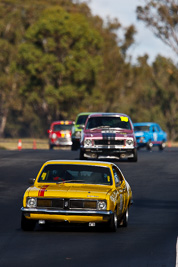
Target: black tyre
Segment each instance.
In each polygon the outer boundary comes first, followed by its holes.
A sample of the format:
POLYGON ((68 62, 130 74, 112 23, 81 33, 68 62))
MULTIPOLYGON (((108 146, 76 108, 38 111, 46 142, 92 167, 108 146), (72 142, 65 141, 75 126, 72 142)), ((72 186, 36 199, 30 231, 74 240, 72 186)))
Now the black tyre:
POLYGON ((125 227, 129 226, 128 225, 129 212, 128 209, 127 209, 122 218, 121 223, 120 221, 120 226, 125 227))
POLYGON ((164 140, 159 147, 159 150, 164 150, 166 146, 166 144, 164 140))
POLYGON ((21 220, 21 229, 25 231, 33 231, 36 225, 36 221, 34 220, 26 219, 24 215, 22 213, 21 220))
POLYGON ((73 141, 71 149, 72 150, 74 151, 79 149, 79 146, 77 142, 73 141))
POLYGON ((53 150, 53 145, 50 144, 49 147, 50 150, 53 150))
POLYGON ((80 157, 79 155, 80 160, 84 160, 85 159, 84 154, 84 153, 80 148, 80 157))
POLYGON ((153 144, 150 139, 149 141, 148 141, 146 146, 147 150, 150 150, 148 151, 152 150, 153 144))
POLYGON ((118 224, 118 220, 116 210, 115 210, 110 220, 109 225, 109 230, 112 232, 116 232, 117 230, 118 224))
POLYGON ((134 155, 132 158, 128 158, 129 161, 133 162, 137 162, 138 160, 137 151, 136 147, 133 151, 133 155, 134 155))

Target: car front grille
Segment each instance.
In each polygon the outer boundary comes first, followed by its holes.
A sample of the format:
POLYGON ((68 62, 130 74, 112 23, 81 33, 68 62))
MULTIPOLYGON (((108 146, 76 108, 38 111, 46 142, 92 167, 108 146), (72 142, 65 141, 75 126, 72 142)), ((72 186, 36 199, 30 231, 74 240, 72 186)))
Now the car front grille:
POLYGON ((38 199, 37 202, 37 207, 41 207, 52 208, 63 208, 64 206, 64 200, 62 199, 38 199))
POLYGON ((89 200, 71 199, 55 199, 57 198, 51 199, 44 199, 38 198, 37 201, 37 207, 40 208, 49 208, 54 209, 52 208, 61 209, 89 209, 96 210, 97 208, 97 201, 93 200, 89 200))
POLYGON ((72 209, 96 209, 97 207, 97 201, 93 201, 81 200, 70 200, 70 205, 68 206, 72 209))
POLYGON ((124 140, 115 140, 103 139, 101 140, 95 140, 95 145, 107 145, 105 146, 112 145, 124 145, 124 140))
POLYGON ((58 141, 62 143, 65 142, 63 143, 68 142, 70 141, 70 138, 63 137, 65 138, 59 138, 58 141))

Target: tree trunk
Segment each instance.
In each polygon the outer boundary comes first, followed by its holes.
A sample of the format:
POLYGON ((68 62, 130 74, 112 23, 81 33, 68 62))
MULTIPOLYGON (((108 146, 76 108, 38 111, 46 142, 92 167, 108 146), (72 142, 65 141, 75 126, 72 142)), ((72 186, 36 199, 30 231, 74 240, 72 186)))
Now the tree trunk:
POLYGON ((6 111, 2 116, 0 119, 0 137, 4 137, 4 132, 7 120, 7 116, 8 112, 6 111))

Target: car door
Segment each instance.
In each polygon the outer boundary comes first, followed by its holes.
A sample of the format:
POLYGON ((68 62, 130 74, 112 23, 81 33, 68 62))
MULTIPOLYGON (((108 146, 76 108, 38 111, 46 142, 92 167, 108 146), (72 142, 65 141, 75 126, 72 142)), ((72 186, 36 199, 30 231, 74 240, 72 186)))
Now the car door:
POLYGON ((164 139, 164 134, 162 130, 159 125, 156 125, 155 128, 157 129, 157 133, 158 137, 157 140, 158 142, 162 142, 164 139))
POLYGON ((126 186, 125 181, 122 174, 119 169, 115 166, 113 166, 114 179, 115 179, 117 198, 116 197, 117 210, 117 214, 119 215, 123 214, 126 208, 127 189, 126 186))
POLYGON ((156 143, 157 143, 158 138, 158 134, 157 129, 155 125, 152 125, 151 129, 152 135, 152 140, 153 144, 156 143))

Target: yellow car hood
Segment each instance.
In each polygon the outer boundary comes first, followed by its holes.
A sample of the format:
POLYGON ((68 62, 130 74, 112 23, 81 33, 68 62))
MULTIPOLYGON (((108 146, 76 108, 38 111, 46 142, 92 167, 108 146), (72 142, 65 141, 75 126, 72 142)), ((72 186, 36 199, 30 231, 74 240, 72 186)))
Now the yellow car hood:
POLYGON ((31 197, 36 197, 57 198, 74 198, 87 199, 85 198, 94 199, 105 199, 107 194, 112 190, 111 186, 99 185, 70 184, 65 183, 63 184, 56 184, 51 185, 47 184, 42 186, 42 185, 36 187, 34 186, 29 188, 28 191, 28 195, 31 197))

